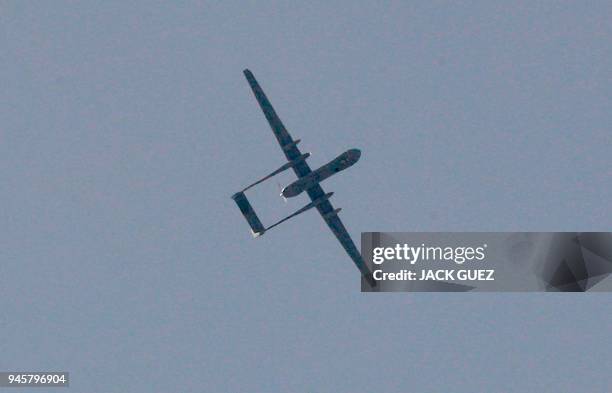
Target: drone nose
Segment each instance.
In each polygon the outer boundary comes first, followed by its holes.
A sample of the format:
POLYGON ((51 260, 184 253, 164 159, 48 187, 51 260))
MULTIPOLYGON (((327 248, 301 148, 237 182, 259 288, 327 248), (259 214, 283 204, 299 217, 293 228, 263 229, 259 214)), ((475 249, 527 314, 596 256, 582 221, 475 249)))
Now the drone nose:
POLYGON ((350 160, 354 163, 358 161, 361 155, 361 151, 358 149, 351 149, 347 152, 349 153, 350 160))

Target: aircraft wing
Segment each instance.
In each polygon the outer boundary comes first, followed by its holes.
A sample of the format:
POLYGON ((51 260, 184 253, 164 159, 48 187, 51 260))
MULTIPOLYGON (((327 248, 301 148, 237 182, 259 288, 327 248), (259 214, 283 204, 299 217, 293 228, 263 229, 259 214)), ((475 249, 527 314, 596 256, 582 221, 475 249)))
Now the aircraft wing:
MULTIPOLYGON (((334 213, 334 208, 330 201, 327 200, 317 206, 317 209, 329 227, 340 243, 364 277, 372 287, 376 286, 376 282, 373 278, 372 273, 365 263, 360 253, 338 215, 334 213)), ((308 195, 313 201, 326 194, 320 185, 317 185, 307 190, 308 195)))
MULTIPOLYGON (((293 161, 302 155, 297 146, 297 144, 293 139, 276 113, 273 107, 250 70, 246 69, 243 72, 274 134, 288 161, 293 161)), ((305 176, 312 171, 306 162, 302 161, 293 167, 294 171, 299 178, 305 176)))

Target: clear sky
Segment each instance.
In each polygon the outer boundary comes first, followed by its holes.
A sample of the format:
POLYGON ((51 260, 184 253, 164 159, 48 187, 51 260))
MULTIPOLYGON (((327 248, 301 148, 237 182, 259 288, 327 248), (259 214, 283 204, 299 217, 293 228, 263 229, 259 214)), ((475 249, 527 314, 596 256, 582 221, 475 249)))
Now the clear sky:
MULTIPOLYGON (((283 156, 241 72, 250 67, 303 152, 312 151, 311 166, 321 165, 351 147, 362 149, 361 161, 324 185, 357 243, 361 231, 558 231, 610 230, 612 206, 612 31, 610 2, 321 2, 53 2, 1 2, 0 166, 1 208, 0 248, 1 370, 65 370, 71 373, 71 392, 511 392, 608 391, 612 385, 610 339, 612 297, 605 294, 360 294, 358 272, 318 215, 311 211, 255 240, 229 195, 283 164, 283 156)), ((275 179, 248 194, 265 225, 304 205, 304 198, 282 202, 275 179)), ((288 172, 278 179, 282 187, 293 179, 288 172)))

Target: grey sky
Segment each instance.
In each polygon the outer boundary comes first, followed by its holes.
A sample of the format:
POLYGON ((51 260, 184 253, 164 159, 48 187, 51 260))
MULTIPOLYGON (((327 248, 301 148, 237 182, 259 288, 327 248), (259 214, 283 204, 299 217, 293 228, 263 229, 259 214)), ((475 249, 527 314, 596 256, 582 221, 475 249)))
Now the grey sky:
MULTIPOLYGON (((358 272, 318 215, 310 212, 257 239, 251 239, 248 227, 229 197, 234 192, 281 165, 284 159, 240 71, 251 68, 294 138, 302 138, 302 151, 312 151, 311 165, 316 167, 352 147, 363 149, 360 163, 324 184, 356 241, 361 231, 517 231, 610 230, 612 203, 612 51, 612 5, 608 2, 432 2, 404 3, 310 2, 299 5, 287 2, 139 2, 13 2, 0 3, 1 103, 2 227, 0 231, 1 370, 66 370, 71 372, 71 391, 82 392, 441 392, 608 391, 612 385, 610 345, 611 299, 609 295, 491 294, 360 294, 358 272)), ((282 203, 275 180, 248 194, 265 225, 303 205, 306 199, 282 203)), ((279 180, 285 186, 292 177, 286 173, 279 180)))

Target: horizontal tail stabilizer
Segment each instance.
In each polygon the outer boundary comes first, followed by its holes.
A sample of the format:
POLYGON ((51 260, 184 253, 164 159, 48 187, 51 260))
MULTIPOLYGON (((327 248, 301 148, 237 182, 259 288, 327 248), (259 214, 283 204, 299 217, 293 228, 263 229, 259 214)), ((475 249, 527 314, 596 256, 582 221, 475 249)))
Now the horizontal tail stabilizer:
POLYGON ((253 209, 244 192, 238 192, 231 197, 235 202, 251 228, 252 233, 255 238, 261 235, 265 232, 265 228, 261 222, 253 209))

